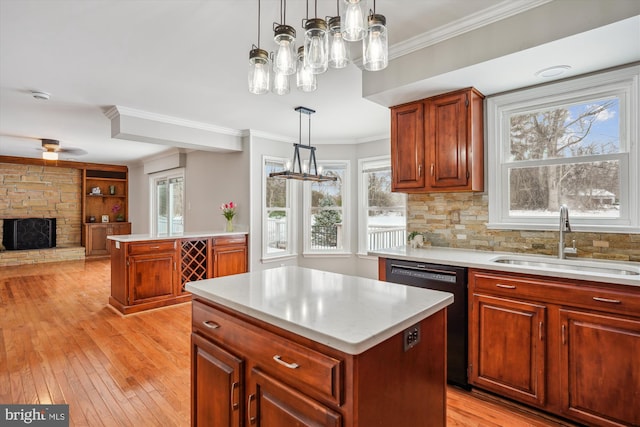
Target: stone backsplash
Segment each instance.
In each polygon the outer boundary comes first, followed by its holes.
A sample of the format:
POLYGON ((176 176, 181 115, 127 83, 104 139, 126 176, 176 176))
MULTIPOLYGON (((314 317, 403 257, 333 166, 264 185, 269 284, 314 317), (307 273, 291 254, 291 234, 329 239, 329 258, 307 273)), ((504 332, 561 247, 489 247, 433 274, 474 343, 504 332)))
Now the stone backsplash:
MULTIPOLYGON (((57 247, 81 247, 81 169, 6 163, 0 163, 0 219, 9 218, 45 218, 52 217, 56 218, 56 237, 57 247)), ((2 230, 0 226, 0 242, 2 238, 2 230)))
MULTIPOLYGON (((488 215, 488 198, 487 194, 467 193, 431 193, 429 194, 409 194, 407 204, 407 232, 416 231, 424 234, 426 245, 492 251, 527 253, 532 254, 557 255, 558 247, 558 231, 495 230, 487 229, 488 215)), ((566 233, 566 239, 568 246, 575 239, 579 257, 599 259, 640 262, 640 234, 627 234, 576 232, 566 233)))

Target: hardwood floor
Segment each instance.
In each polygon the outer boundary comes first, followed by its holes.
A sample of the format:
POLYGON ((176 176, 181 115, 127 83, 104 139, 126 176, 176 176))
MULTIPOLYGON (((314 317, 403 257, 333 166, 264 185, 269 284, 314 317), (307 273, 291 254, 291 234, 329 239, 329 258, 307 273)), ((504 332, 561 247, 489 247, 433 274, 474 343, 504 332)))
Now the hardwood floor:
MULTIPOLYGON (((65 403, 70 404, 70 426, 190 426, 190 333, 191 307, 189 303, 123 317, 106 306, 110 290, 109 260, 94 261, 75 261, 0 268, 0 403, 54 404, 65 403)), ((511 405, 506 406, 484 395, 472 394, 450 387, 448 394, 448 426, 485 426, 536 427, 569 425, 511 405)))

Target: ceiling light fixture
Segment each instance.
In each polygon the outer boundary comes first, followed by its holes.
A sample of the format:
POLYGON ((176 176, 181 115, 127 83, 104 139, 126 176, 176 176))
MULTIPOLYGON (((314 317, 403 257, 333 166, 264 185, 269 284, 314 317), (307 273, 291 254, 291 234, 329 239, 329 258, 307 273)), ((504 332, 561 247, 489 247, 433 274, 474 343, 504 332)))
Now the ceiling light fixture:
POLYGON ((322 175, 322 168, 317 166, 315 154, 316 147, 310 145, 311 132, 311 120, 310 116, 315 113, 315 110, 300 106, 295 108, 295 111, 299 112, 299 142, 294 144, 294 154, 292 163, 288 162, 284 171, 270 173, 269 177, 307 181, 314 181, 318 182, 325 181, 336 181, 338 177, 332 176, 328 176, 322 175), (302 142, 302 114, 308 115, 308 144, 303 146, 302 142), (300 149, 304 149, 309 150, 309 157, 307 161, 303 161, 300 156, 300 149))
POLYGON ((261 16, 260 5, 260 0, 258 0, 258 33, 257 35, 258 45, 253 45, 249 55, 249 68, 248 79, 249 91, 254 94, 263 94, 269 92, 269 81, 270 77, 269 68, 269 56, 266 50, 260 49, 260 20, 261 16))
POLYGON ((52 139, 41 139, 42 148, 45 150, 42 153, 42 158, 46 160, 58 160, 59 141, 52 139))
POLYGON ((536 77, 547 78, 557 77, 566 73, 572 67, 568 65, 557 65, 550 67, 537 71, 535 74, 536 77))
POLYGON ((270 54, 260 47, 261 4, 258 0, 258 45, 253 45, 250 51, 248 81, 249 91, 254 94, 264 94, 270 91, 278 95, 290 94, 289 76, 296 74, 296 87, 303 92, 314 92, 317 88, 317 75, 326 72, 329 67, 337 69, 344 68, 349 64, 349 48, 344 41, 362 41, 363 66, 366 71, 380 71, 388 66, 388 40, 385 16, 376 13, 374 0, 372 12, 366 16, 367 0, 336 0, 337 16, 318 18, 317 0, 314 0, 314 17, 309 19, 309 0, 306 0, 306 17, 302 21, 305 36, 303 46, 299 47, 296 54, 295 44, 296 30, 286 23, 286 0, 280 0, 280 23, 274 22, 273 27, 276 50, 270 54), (269 81, 271 64, 273 68, 273 82, 269 81))
POLYGON ((58 153, 56 152, 49 151, 46 151, 42 152, 42 158, 46 160, 58 160, 58 153))
POLYGON ((39 91, 31 91, 32 96, 36 99, 41 100, 49 100, 50 98, 50 94, 45 92, 39 91))

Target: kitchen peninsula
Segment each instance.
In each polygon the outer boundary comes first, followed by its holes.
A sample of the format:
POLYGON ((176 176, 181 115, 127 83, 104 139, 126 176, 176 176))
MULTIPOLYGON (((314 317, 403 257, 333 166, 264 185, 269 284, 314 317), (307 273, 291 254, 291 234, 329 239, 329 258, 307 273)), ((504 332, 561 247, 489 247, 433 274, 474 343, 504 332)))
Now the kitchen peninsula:
POLYGON ((445 425, 446 309, 454 300, 451 294, 305 268, 289 266, 188 283, 185 288, 193 294, 192 336, 192 425, 259 425, 265 427, 301 425, 354 427, 359 426, 436 427, 445 425))
POLYGON ((247 272, 248 268, 247 232, 202 232, 165 235, 133 234, 109 236, 111 263, 111 295, 108 303, 123 315, 190 301, 192 296, 183 288, 186 282, 247 272))

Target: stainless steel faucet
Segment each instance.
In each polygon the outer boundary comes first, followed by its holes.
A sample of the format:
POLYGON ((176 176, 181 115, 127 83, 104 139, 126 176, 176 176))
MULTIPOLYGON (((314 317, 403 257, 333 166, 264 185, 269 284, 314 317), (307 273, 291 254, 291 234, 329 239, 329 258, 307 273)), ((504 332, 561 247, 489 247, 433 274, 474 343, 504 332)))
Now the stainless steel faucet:
POLYGON ((575 245, 575 240, 573 240, 573 248, 565 248, 565 237, 564 232, 572 232, 569 220, 569 216, 568 207, 564 204, 560 206, 559 238, 559 242, 558 259, 564 259, 566 254, 576 254, 577 252, 575 245))

